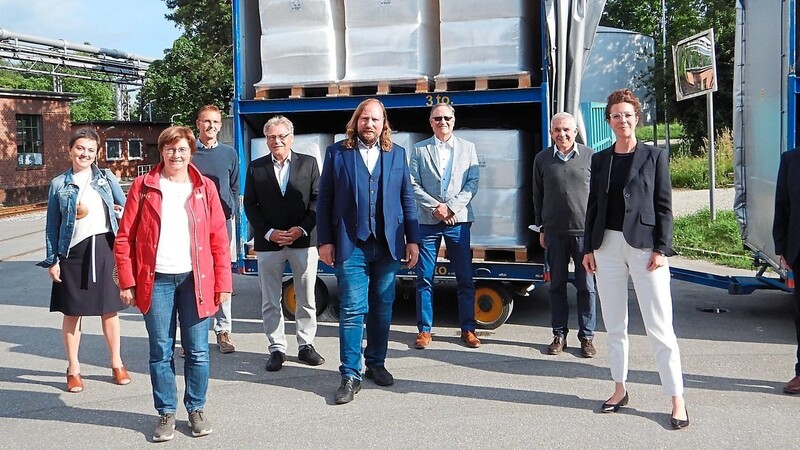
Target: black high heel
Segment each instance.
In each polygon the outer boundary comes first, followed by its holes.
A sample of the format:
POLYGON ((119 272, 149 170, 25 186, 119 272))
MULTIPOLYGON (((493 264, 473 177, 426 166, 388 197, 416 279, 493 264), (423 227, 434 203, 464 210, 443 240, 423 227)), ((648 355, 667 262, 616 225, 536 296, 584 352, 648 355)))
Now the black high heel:
POLYGON ((612 404, 608 402, 604 402, 601 407, 601 412, 606 413, 615 413, 619 411, 620 407, 628 405, 629 400, 629 396, 627 390, 624 396, 617 404, 612 404))
POLYGON ((677 430, 688 427, 689 425, 688 409, 684 408, 686 413, 686 420, 684 420, 678 419, 674 417, 671 417, 671 425, 674 430, 677 430))

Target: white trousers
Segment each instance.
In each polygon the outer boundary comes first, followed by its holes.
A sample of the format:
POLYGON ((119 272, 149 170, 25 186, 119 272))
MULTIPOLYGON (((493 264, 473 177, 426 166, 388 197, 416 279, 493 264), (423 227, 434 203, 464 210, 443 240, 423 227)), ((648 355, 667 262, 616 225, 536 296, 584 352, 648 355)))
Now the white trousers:
POLYGON ((257 252, 258 274, 262 296, 262 317, 265 333, 268 339, 270 352, 279 351, 286 353, 287 345, 283 312, 281 307, 282 287, 282 279, 285 266, 288 261, 292 271, 297 306, 295 311, 296 333, 298 347, 313 344, 317 329, 316 311, 314 289, 316 281, 317 266, 319 257, 316 247, 304 248, 293 248, 285 247, 279 251, 269 252, 257 252))
POLYGON ((628 330, 628 275, 632 278, 640 310, 651 347, 654 353, 663 389, 668 396, 683 396, 683 384, 679 349, 672 323, 673 319, 669 263, 651 272, 646 268, 653 249, 639 249, 631 247, 625 240, 622 232, 606 230, 601 247, 594 251, 596 266, 596 285, 607 334, 610 367, 613 381, 623 383, 627 380, 629 347, 628 330))

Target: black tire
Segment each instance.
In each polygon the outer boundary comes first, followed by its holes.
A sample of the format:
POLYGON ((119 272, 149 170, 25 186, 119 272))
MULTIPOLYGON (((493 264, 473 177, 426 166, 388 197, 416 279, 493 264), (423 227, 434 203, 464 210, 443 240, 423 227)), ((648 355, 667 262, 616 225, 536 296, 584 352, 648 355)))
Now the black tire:
POLYGON ((500 283, 490 282, 476 284, 475 305, 475 317, 478 328, 487 329, 495 329, 505 323, 510 316, 513 310, 513 300, 507 289, 500 283))
MULTIPOLYGON (((297 305, 293 281, 291 278, 283 282, 282 291, 282 308, 285 319, 290 320, 295 320, 295 312, 297 305)), ((318 277, 315 284, 316 317, 318 317, 327 309, 329 302, 329 294, 326 284, 318 277)))

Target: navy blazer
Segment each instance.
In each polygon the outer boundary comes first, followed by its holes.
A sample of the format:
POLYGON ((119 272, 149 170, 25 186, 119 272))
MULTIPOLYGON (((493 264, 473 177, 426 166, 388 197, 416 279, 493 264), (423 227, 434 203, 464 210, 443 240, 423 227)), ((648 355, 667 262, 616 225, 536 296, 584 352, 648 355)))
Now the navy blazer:
MULTIPOLYGON (((668 153, 666 149, 644 144, 639 141, 637 143, 626 185, 623 189, 625 205, 625 215, 623 223, 623 234, 626 241, 631 247, 642 249, 652 249, 668 256, 675 254, 672 249, 673 221, 671 203, 671 185, 668 153)), ((590 190, 587 208, 584 247, 584 253, 591 253, 601 246, 606 228, 606 219, 611 166, 614 144, 608 148, 592 156, 590 190)))
POLYGON ((291 151, 289 167, 289 176, 285 193, 282 196, 275 172, 271 153, 250 162, 247 169, 243 203, 245 213, 254 231, 254 251, 278 251, 284 247, 267 240, 264 235, 271 229, 286 230, 297 225, 309 233, 299 238, 291 244, 289 248, 307 248, 316 245, 315 227, 316 223, 316 205, 318 193, 319 171, 316 158, 291 151))
POLYGON ((776 185, 774 219, 772 231, 776 255, 783 256, 788 264, 793 266, 797 263, 800 256, 800 183, 798 179, 800 175, 800 150, 796 149, 782 153, 776 185))
MULTIPOLYGON (((356 169, 357 158, 361 158, 358 149, 347 149, 341 141, 329 146, 326 150, 320 184, 317 206, 317 236, 319 245, 335 244, 335 262, 343 262, 353 253, 357 240, 357 193, 355 189, 356 169)), ((420 243, 419 227, 413 190, 410 180, 409 169, 404 148, 394 144, 389 151, 382 151, 379 160, 382 172, 383 217, 385 226, 385 237, 393 259, 399 260, 405 256, 405 243, 420 243)))

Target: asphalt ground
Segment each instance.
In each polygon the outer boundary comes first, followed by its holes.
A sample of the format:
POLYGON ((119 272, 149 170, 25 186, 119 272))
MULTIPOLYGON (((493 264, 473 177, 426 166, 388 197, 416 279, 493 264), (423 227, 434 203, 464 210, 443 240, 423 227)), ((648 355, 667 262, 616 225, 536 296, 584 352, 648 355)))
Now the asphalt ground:
MULTIPOLYGON (((767 290, 744 296, 730 296, 726 291, 673 280, 675 329, 680 341, 691 427, 675 432, 669 426, 670 402, 662 390, 631 287, 630 313, 631 350, 629 382, 630 404, 615 414, 598 414, 599 405, 610 396, 613 388, 608 368, 606 337, 601 316, 595 340, 599 355, 592 359, 579 358, 575 331, 568 336, 568 352, 555 357, 545 354, 551 337, 547 288, 537 288, 529 298, 518 299, 508 323, 495 330, 479 332, 484 346, 468 350, 458 339, 454 292, 445 287, 437 291, 435 336, 428 350, 413 349, 416 330, 413 298, 397 297, 386 366, 397 378, 394 386, 382 389, 367 379, 352 404, 334 405, 332 396, 339 383, 337 324, 321 322, 315 345, 328 362, 312 368, 297 361, 293 322, 287 323, 290 342, 288 360, 281 372, 269 373, 264 370, 267 344, 260 318, 260 296, 255 276, 236 275, 233 302, 235 353, 223 355, 211 344, 211 376, 206 410, 215 430, 209 437, 192 438, 184 409, 179 411, 175 440, 161 445, 177 448, 674 448, 798 448, 800 397, 782 394, 782 386, 792 375, 796 348, 791 295, 767 290), (704 308, 726 309, 725 313, 701 313, 704 308)), ((44 257, 42 214, 0 221, 0 448, 134 448, 150 446, 156 419, 150 389, 146 330, 138 309, 122 312, 122 356, 134 382, 127 386, 114 385, 98 318, 85 318, 80 356, 86 389, 78 395, 64 392, 66 363, 60 334, 61 314, 49 312, 50 283, 45 270, 33 265, 44 257)), ((728 275, 729 270, 672 258, 671 265, 728 275)), ((181 374, 184 361, 176 358, 176 370, 181 374)))

